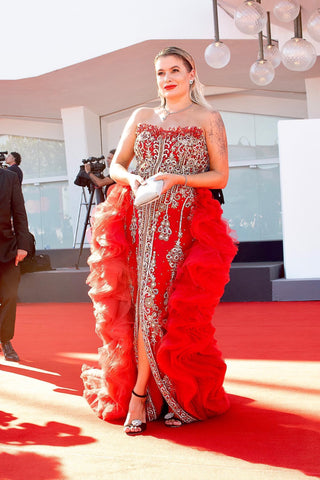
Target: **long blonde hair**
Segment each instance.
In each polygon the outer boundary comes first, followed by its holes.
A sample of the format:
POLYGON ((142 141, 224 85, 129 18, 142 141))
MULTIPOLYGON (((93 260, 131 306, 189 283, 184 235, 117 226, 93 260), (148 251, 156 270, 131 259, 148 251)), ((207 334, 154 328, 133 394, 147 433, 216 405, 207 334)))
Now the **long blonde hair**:
MULTIPOLYGON (((190 54, 184 50, 178 47, 172 46, 171 47, 167 47, 160 51, 156 56, 154 60, 154 65, 160 57, 169 56, 173 55, 179 57, 183 62, 188 72, 194 70, 195 74, 194 80, 189 89, 190 99, 195 103, 206 107, 210 107, 209 103, 206 100, 203 93, 203 86, 200 81, 198 77, 196 69, 194 60, 190 54)), ((166 101, 162 94, 158 90, 158 94, 160 98, 162 107, 166 106, 166 101)))

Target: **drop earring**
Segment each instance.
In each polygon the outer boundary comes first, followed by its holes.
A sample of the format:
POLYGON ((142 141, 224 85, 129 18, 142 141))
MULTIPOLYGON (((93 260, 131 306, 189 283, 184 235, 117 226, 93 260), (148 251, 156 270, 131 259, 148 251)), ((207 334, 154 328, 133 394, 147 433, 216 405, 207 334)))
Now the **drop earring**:
POLYGON ((193 80, 190 80, 189 83, 191 86, 193 84, 193 80))

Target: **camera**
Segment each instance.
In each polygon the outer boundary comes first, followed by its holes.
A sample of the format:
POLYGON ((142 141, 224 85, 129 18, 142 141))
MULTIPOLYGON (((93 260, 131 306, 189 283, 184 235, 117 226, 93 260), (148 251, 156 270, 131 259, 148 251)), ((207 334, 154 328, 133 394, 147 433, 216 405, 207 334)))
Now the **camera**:
POLYGON ((91 172, 95 175, 101 178, 103 178, 102 172, 106 167, 106 165, 104 161, 102 161, 106 158, 102 154, 102 156, 98 158, 94 157, 91 157, 87 159, 82 160, 82 163, 85 164, 90 163, 91 168, 91 172))
POLYGON ((106 167, 105 161, 102 161, 106 158, 102 155, 101 157, 91 157, 82 160, 82 164, 74 182, 77 185, 83 187, 88 187, 90 192, 94 184, 93 184, 88 174, 86 173, 84 165, 90 162, 91 172, 99 178, 104 178, 102 173, 106 167))
POLYGON ((6 156, 8 153, 8 151, 3 151, 1 152, 0 153, 0 168, 7 168, 6 164, 5 166, 4 164, 6 160, 5 154, 6 156))

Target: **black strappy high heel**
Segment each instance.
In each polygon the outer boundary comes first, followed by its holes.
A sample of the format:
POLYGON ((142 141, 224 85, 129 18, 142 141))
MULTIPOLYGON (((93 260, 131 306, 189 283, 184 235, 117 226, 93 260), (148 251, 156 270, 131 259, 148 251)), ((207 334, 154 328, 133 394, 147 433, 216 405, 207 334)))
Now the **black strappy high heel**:
MULTIPOLYGON (((139 435, 143 433, 146 429, 147 425, 146 422, 142 422, 141 420, 135 419, 131 421, 131 423, 124 425, 124 428, 128 427, 129 428, 140 428, 140 430, 138 431, 131 431, 125 432, 126 434, 130 436, 139 435)), ((143 399, 147 398, 147 394, 143 395, 140 395, 134 392, 134 390, 132 390, 132 394, 137 397, 143 399)))

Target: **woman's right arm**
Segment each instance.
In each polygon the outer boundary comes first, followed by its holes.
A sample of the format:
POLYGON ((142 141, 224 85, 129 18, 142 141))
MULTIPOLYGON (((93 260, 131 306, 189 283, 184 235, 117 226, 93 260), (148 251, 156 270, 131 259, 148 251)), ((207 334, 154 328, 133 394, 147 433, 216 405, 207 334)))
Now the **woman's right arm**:
POLYGON ((136 138, 136 129, 137 125, 141 120, 146 109, 138 109, 132 114, 125 127, 122 134, 110 167, 110 175, 113 180, 119 184, 124 185, 130 185, 130 186, 134 193, 143 181, 143 179, 138 175, 128 172, 128 168, 134 156, 134 146, 136 138))

